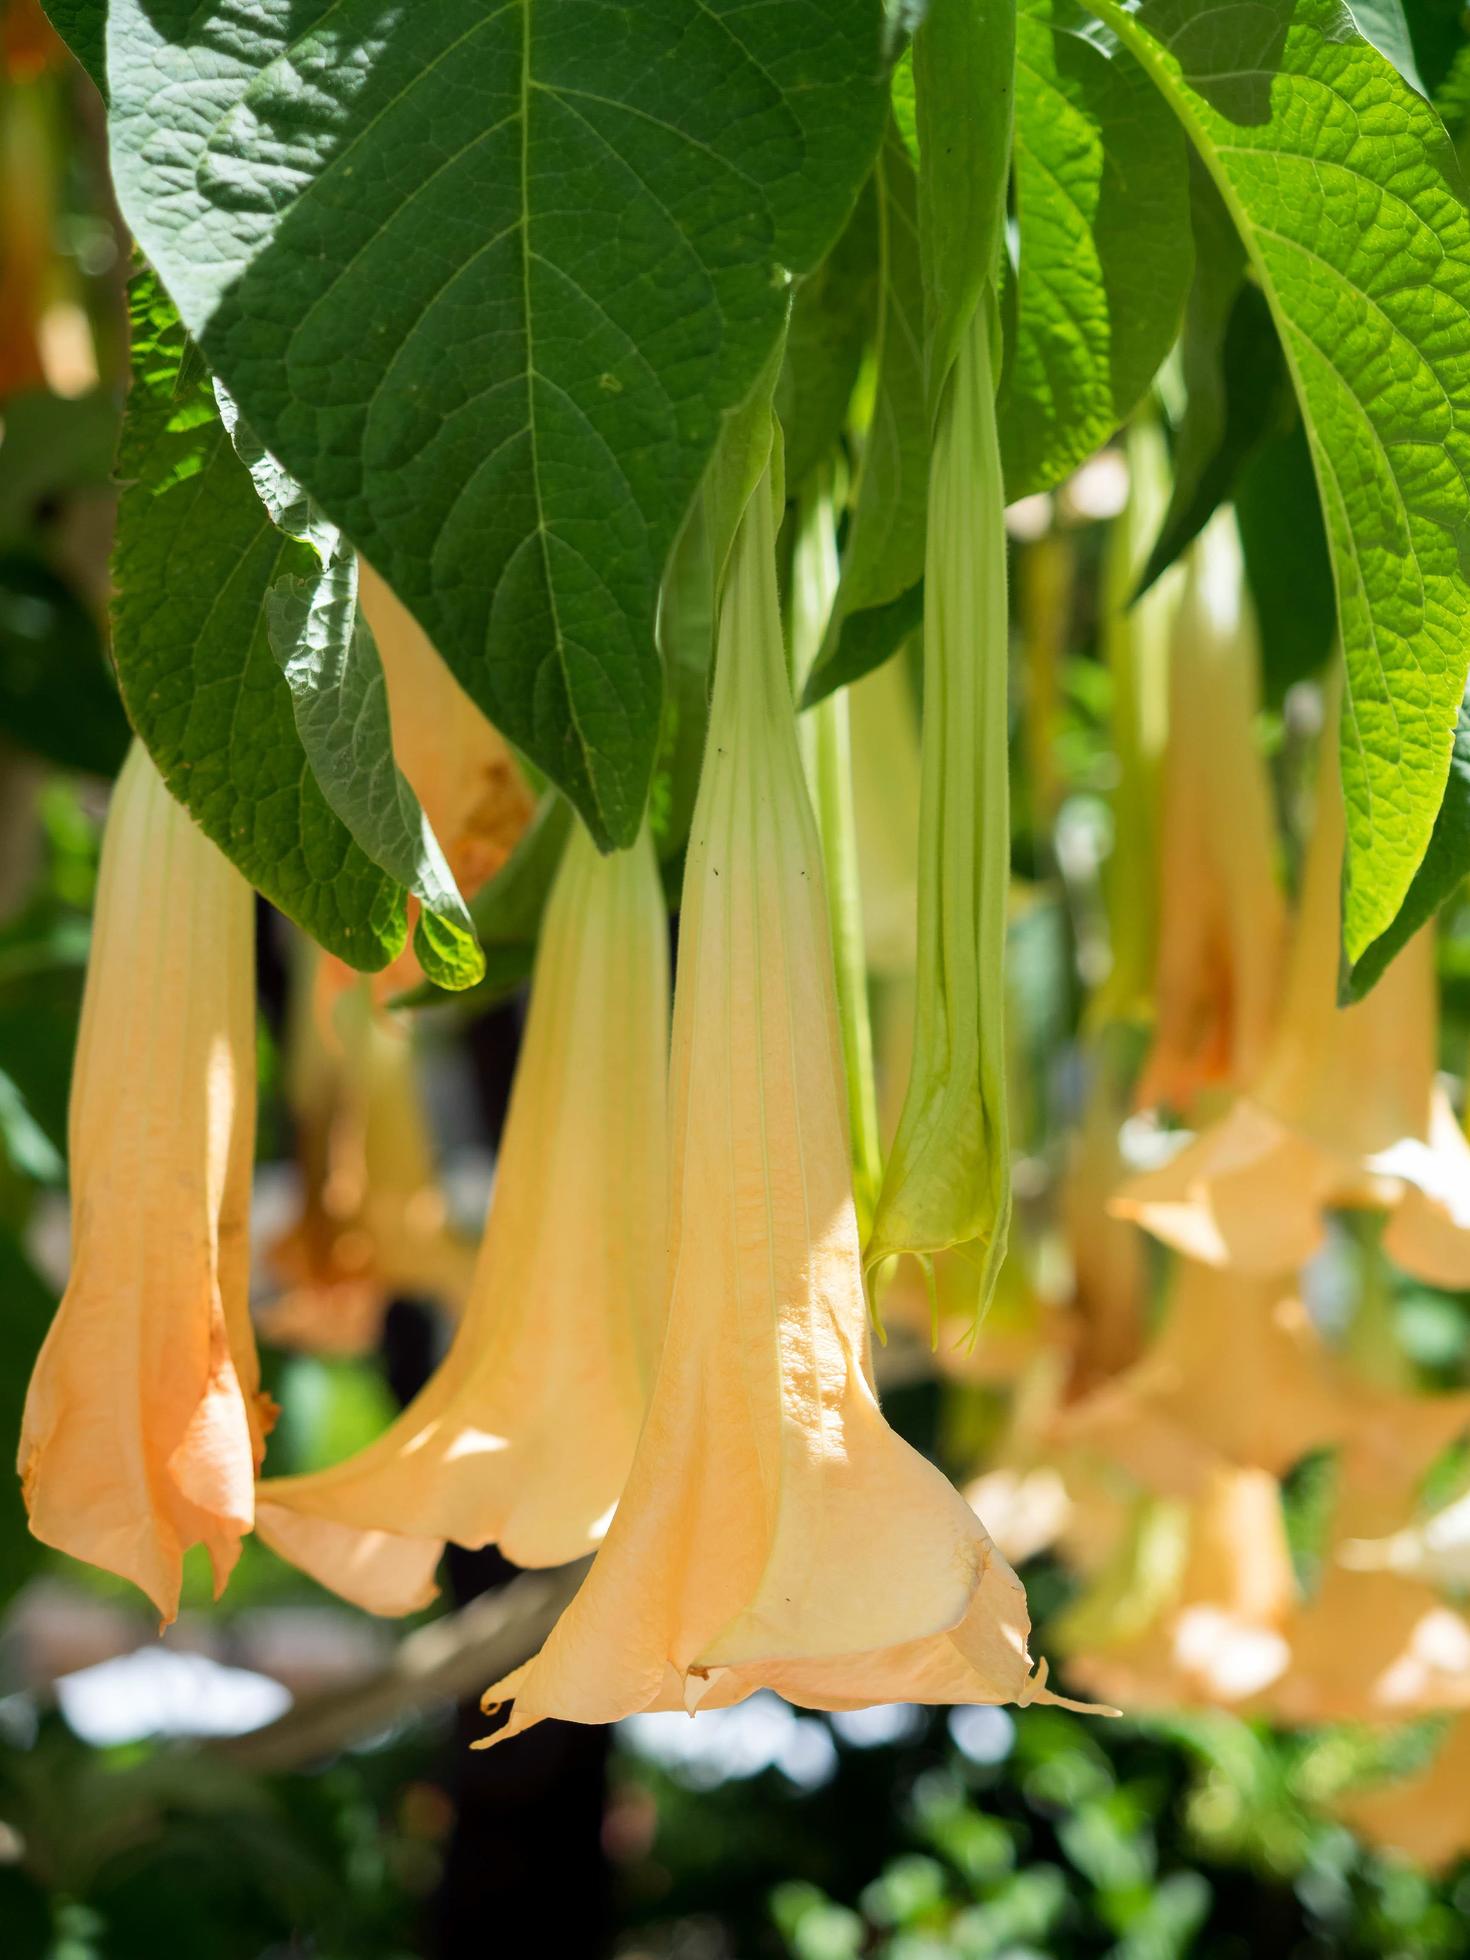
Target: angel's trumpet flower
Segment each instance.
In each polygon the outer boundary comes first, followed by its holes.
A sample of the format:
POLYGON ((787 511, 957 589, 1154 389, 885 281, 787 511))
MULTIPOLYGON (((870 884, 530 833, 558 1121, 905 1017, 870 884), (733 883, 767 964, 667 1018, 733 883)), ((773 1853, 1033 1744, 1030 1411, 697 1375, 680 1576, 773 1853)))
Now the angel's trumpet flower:
POLYGON ((475 1548, 494 1541, 518 1565, 552 1566, 585 1554, 602 1538, 632 1457, 658 1341, 667 1196, 665 1091, 668 1026, 666 917, 650 837, 604 860, 579 828, 575 830, 549 899, 533 979, 530 1010, 484 1240, 465 1313, 445 1362, 406 1410, 365 1451, 326 1471, 264 1482, 258 1498, 259 1532, 276 1550, 337 1591, 376 1612, 401 1613, 426 1603, 445 1540, 475 1548))
POLYGON ((1402 1573, 1456 1593, 1470 1588, 1470 1490, 1429 1516, 1378 1539, 1351 1539, 1344 1542, 1338 1555, 1343 1564, 1357 1571, 1381 1570, 1402 1573))
POLYGON ((1145 1487, 1161 1495, 1189 1496, 1199 1489, 1220 1462, 1282 1474, 1302 1457, 1339 1439, 1353 1415, 1336 1363, 1318 1336, 1293 1289, 1282 1282, 1251 1280, 1186 1260, 1180 1263, 1162 1329, 1140 1361, 1062 1413, 1053 1428, 1060 1447, 1084 1449, 1121 1465, 1145 1487))
POLYGON ((746 507, 731 553, 721 608, 714 695, 684 881, 671 1074, 673 1164, 668 1328, 657 1380, 626 1492, 587 1579, 537 1658, 489 1691, 486 1704, 515 1700, 504 1737, 547 1717, 602 1723, 645 1709, 730 1705, 764 1685, 803 1705, 838 1709, 891 1700, 1000 1702, 1033 1696, 1024 1592, 962 1496, 886 1425, 873 1390, 821 855, 800 766, 776 591, 772 476, 765 474, 746 507))
POLYGON ((438 1181, 408 1032, 374 1007, 370 982, 358 979, 328 1006, 319 1001, 315 979, 325 962, 304 943, 290 1026, 286 1068, 287 1094, 296 1120, 304 1196, 300 1217, 267 1249, 266 1262, 286 1290, 256 1317, 262 1335, 279 1345, 346 1354, 362 1352, 376 1343, 390 1300, 404 1296, 433 1301, 457 1316, 465 1302, 474 1265, 474 1245, 453 1230, 438 1181))
POLYGON ((1285 997, 1269 1055, 1251 1091, 1162 1168, 1130 1180, 1114 1200, 1114 1209, 1193 1258, 1260 1276, 1300 1269, 1321 1246, 1327 1208, 1360 1207, 1390 1212, 1382 1244, 1392 1260, 1434 1285, 1470 1285, 1470 1150, 1435 1079, 1437 1016, 1432 925, 1415 935, 1367 999, 1341 1010, 1334 1007, 1339 959, 1340 875, 1344 830, 1334 730, 1324 733, 1317 804, 1285 997))
POLYGON ((1470 1850, 1470 1718, 1462 1717, 1452 1722, 1430 1761, 1412 1775, 1379 1786, 1354 1791, 1334 1804, 1332 1809, 1354 1833, 1378 1847, 1396 1852, 1432 1872, 1442 1871, 1470 1850))
POLYGON ((130 1579, 149 1595, 167 1623, 177 1611, 184 1552, 203 1542, 221 1590, 253 1519, 253 1485, 271 1412, 261 1397, 248 1311, 248 1227, 255 1103, 253 901, 249 885, 171 797, 142 747, 135 744, 118 779, 106 829, 71 1100, 72 1267, 66 1292, 36 1364, 24 1415, 18 1460, 32 1531, 44 1542, 130 1579))
POLYGON ((1164 759, 1160 924, 1155 980, 1156 1030, 1136 1091, 1139 1104, 1188 1109, 1202 1090, 1219 1086, 1246 1087, 1259 1071, 1268 1048, 1277 1001, 1285 926, 1284 905, 1275 870, 1276 848, 1269 782, 1255 739, 1258 658, 1233 513, 1227 507, 1218 512, 1193 548, 1171 638, 1169 740, 1164 759))
POLYGON ((1399 1523, 1411 1506, 1414 1491, 1433 1461, 1470 1426, 1470 1395, 1415 1395, 1365 1384, 1355 1388, 1338 1464, 1338 1497, 1320 1584, 1314 1595, 1299 1606, 1287 1629, 1292 1662, 1261 1705, 1275 1719, 1290 1723, 1407 1719, 1438 1710, 1470 1708, 1470 1622, 1419 1579, 1394 1571, 1349 1569, 1340 1555, 1354 1541, 1382 1536, 1399 1523))
POLYGON ((1136 1586, 1139 1551, 1134 1547, 1126 1588, 1106 1571, 1070 1610, 1055 1636, 1072 1650, 1072 1667, 1088 1688, 1134 1709, 1238 1704, 1259 1693, 1286 1668, 1289 1650, 1284 1631, 1295 1596, 1294 1578, 1275 1480, 1263 1471, 1217 1466, 1191 1503, 1151 1500, 1150 1585, 1136 1586), (1142 1625, 1135 1605, 1140 1596, 1153 1608, 1142 1625), (1099 1611, 1099 1598, 1113 1601, 1111 1613, 1099 1611))
POLYGON ((469 898, 504 865, 534 813, 534 799, 505 739, 468 698, 419 625, 390 588, 364 560, 359 563, 359 600, 378 646, 388 694, 395 752, 439 841, 460 891, 469 898))

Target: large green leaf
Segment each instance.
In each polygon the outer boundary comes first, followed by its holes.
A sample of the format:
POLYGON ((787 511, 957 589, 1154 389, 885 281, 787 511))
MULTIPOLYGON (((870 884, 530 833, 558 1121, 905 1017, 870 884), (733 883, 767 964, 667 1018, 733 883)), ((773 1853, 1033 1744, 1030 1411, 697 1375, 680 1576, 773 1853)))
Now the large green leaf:
POLYGON ((1173 564, 1204 527, 1218 505, 1229 499, 1250 456, 1293 409, 1290 386, 1270 310, 1259 287, 1245 277, 1245 253, 1226 209, 1202 165, 1194 157, 1191 172, 1192 213, 1197 259, 1180 340, 1180 368, 1185 390, 1184 408, 1173 431, 1172 482, 1168 506, 1137 585, 1141 594, 1173 564))
POLYGON ((923 294, 917 222, 917 189, 914 168, 898 129, 891 128, 875 169, 879 251, 879 286, 876 337, 877 367, 873 409, 859 461, 850 530, 843 554, 841 580, 824 644, 804 692, 808 703, 882 663, 921 617, 929 445, 924 391, 923 294))
POLYGON ((1090 7, 1134 50, 1183 123, 1226 201, 1271 305, 1307 427, 1331 546, 1347 672, 1341 766, 1349 826, 1343 940, 1352 961, 1392 923, 1424 855, 1443 793, 1469 657, 1470 360, 1470 224, 1453 155, 1434 112, 1353 29, 1339 0, 1254 0, 1252 5, 1149 0, 1136 14, 1114 0, 1090 0, 1090 7))
POLYGON ((1470 706, 1462 705, 1456 730, 1448 782, 1427 850, 1400 909, 1387 930, 1367 947, 1348 971, 1343 989, 1344 1001, 1360 1000, 1384 973, 1391 962, 1415 934, 1459 888, 1470 871, 1470 706))
POLYGON ((457 991, 482 979, 485 966, 468 910, 414 792, 395 761, 385 678, 372 631, 358 604, 358 556, 337 529, 315 512, 302 489, 261 446, 226 391, 217 383, 215 393, 234 445, 276 527, 312 547, 318 562, 311 574, 282 576, 265 598, 270 645, 290 688, 296 727, 305 756, 329 804, 371 859, 421 902, 413 934, 420 961, 430 980, 457 991))
POLYGON ((43 0, 44 9, 59 34, 105 95, 106 89, 105 66, 105 41, 107 0, 43 0))
POLYGON ((1319 673, 1336 650, 1337 630, 1333 573, 1310 451, 1299 417, 1289 427, 1273 433, 1254 450, 1231 486, 1247 578, 1257 620, 1265 700, 1278 707, 1290 687, 1319 673))
POLYGON ((787 274, 814 268, 846 221, 880 138, 884 108, 883 10, 878 0, 700 0, 484 4, 486 0, 254 0, 112 0, 107 30, 114 176, 127 220, 252 427, 408 603, 473 697, 573 798, 602 842, 631 843, 640 822, 659 733, 661 677, 653 633, 660 576, 725 415, 743 400, 777 341, 787 308, 787 274))
POLYGON ((1019 251, 999 410, 1007 495, 1015 498, 1052 487, 1116 430, 1140 401, 1175 338, 1188 285, 1192 253, 1186 139, 1133 57, 1074 30, 1081 17, 1074 0, 1022 0, 1018 17, 1014 172, 1019 251))
POLYGON ((318 552, 276 529, 221 421, 207 372, 191 353, 177 315, 147 278, 134 291, 133 378, 119 459, 122 488, 114 560, 113 654, 128 713, 172 791, 252 882, 331 951, 362 969, 381 967, 401 950, 406 936, 406 899, 401 887, 367 856, 331 808, 307 763, 295 725, 291 691, 270 647, 265 599, 278 578, 319 576, 318 552))
POLYGON ((795 294, 775 401, 785 444, 787 489, 794 496, 841 439, 866 349, 874 333, 879 277, 878 197, 876 175, 870 178, 842 235, 815 272, 802 281, 795 294))

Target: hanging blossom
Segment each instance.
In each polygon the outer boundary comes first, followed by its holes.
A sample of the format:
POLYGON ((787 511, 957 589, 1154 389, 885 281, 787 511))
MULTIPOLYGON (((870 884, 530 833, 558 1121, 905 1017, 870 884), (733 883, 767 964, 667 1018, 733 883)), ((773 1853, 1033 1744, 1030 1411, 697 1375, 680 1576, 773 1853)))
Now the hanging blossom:
POLYGON ((1317 1333, 1291 1282, 1254 1279, 1190 1261, 1179 1261, 1160 1330, 1139 1362, 1059 1413, 1052 1427, 1052 1446, 1059 1451, 1086 1451, 1119 1465, 1151 1491, 1184 1498, 1198 1493, 1218 1464, 1261 1469, 1280 1477, 1305 1455, 1341 1440, 1356 1410, 1339 1365, 1317 1333))
POLYGON ((71 1102, 72 1257, 69 1283, 31 1377, 20 1440, 19 1465, 32 1532, 45 1543, 128 1578, 149 1595, 167 1624, 177 1613, 184 1552, 202 1542, 221 1591, 252 1523, 254 1480, 274 1411, 262 1395, 248 1308, 248 1229, 255 1105, 254 899, 248 884, 171 797, 143 748, 135 743, 117 781, 103 842, 92 951, 84 994, 71 1102))
POLYGON ((1345 1540, 1339 1555, 1343 1564, 1360 1571, 1382 1570, 1406 1574, 1435 1586, 1460 1593, 1470 1587, 1470 1490, 1445 1506, 1379 1539, 1366 1538, 1345 1540))
POLYGON ((457 1317, 465 1303, 474 1266, 474 1245, 454 1229, 439 1182, 415 1064, 414 1045, 405 1025, 374 1007, 371 982, 359 978, 341 991, 317 982, 334 965, 305 940, 300 941, 286 1046, 285 1092, 294 1119, 302 1192, 301 1214, 264 1250, 264 1264, 282 1292, 256 1316, 258 1328, 274 1344, 342 1354, 361 1353, 377 1344, 388 1305, 399 1296, 431 1301, 457 1317))
POLYGON ((488 1691, 486 1706, 515 1703, 498 1740, 548 1717, 603 1723, 643 1709, 728 1706, 764 1685, 805 1706, 843 1709, 881 1701, 1004 1702, 1045 1694, 1031 1670, 1024 1590, 973 1513, 938 1470, 887 1427, 874 1393, 820 852, 798 753, 776 591, 773 480, 767 472, 748 503, 733 546, 721 607, 714 695, 684 883, 671 1071, 672 1208, 668 1329, 652 1400, 624 1497, 587 1579, 537 1657, 488 1691))
POLYGON ((1470 1716, 1454 1720, 1427 1763, 1409 1776, 1352 1792, 1333 1803, 1332 1809, 1356 1835, 1381 1848, 1397 1852, 1433 1874, 1447 1869, 1470 1849, 1470 1716))
POLYGON ((1316 810, 1283 1006, 1269 1054, 1249 1092, 1164 1166, 1126 1182, 1113 1208, 1194 1259, 1260 1276, 1301 1269, 1324 1243, 1326 1210, 1339 1207, 1386 1210, 1384 1250, 1396 1263, 1435 1286, 1470 1285, 1470 1150, 1436 1078, 1437 1002, 1432 924, 1414 937, 1366 1000, 1340 1010, 1336 1006, 1340 935, 1340 876, 1344 835, 1335 728, 1324 731, 1316 810))
POLYGON ((1295 1600, 1295 1582, 1276 1481, 1264 1471, 1217 1464, 1204 1475, 1190 1500, 1142 1498, 1136 1524, 1119 1551, 1056 1625, 1054 1634, 1079 1682, 1133 1710, 1240 1704, 1257 1694, 1284 1671, 1290 1653, 1286 1630, 1295 1600))
POLYGON ((1470 1395, 1421 1395, 1366 1380, 1356 1384, 1337 1460, 1337 1494, 1317 1588, 1298 1604, 1285 1630, 1291 1652, 1290 1665, 1261 1700, 1258 1712, 1290 1724, 1401 1719, 1470 1706, 1470 1622, 1434 1589, 1413 1575, 1391 1570, 1354 1570, 1341 1555, 1354 1542, 1386 1535, 1411 1512, 1417 1487, 1436 1458, 1470 1428, 1470 1395))
POLYGON ((631 850, 604 858, 577 826, 549 898, 533 978, 531 1004, 483 1242, 465 1314, 445 1362, 397 1420, 365 1450, 324 1472, 263 1482, 258 1497, 258 1530, 276 1550, 343 1595, 379 1613, 402 1613, 427 1603, 445 1541, 476 1548, 494 1542, 520 1566, 554 1566, 585 1554, 602 1538, 632 1459, 661 1328, 667 1187, 665 1086, 668 1039, 668 959, 666 913, 648 831, 631 850))
POLYGON ((1227 506, 1218 511, 1192 550, 1170 642, 1169 738, 1164 757, 1160 873, 1161 910, 1155 978, 1156 1032, 1137 1087, 1137 1103, 1188 1110, 1203 1090, 1250 1084, 1264 1061, 1274 1021, 1285 938, 1285 909, 1276 874, 1276 846, 1270 787, 1255 735, 1259 659, 1234 514, 1227 506))
POLYGON ((378 646, 386 683, 395 752, 439 841, 456 882, 464 896, 470 898, 505 865, 534 813, 534 799, 507 741, 464 692, 415 619, 369 564, 359 559, 359 602, 378 646))

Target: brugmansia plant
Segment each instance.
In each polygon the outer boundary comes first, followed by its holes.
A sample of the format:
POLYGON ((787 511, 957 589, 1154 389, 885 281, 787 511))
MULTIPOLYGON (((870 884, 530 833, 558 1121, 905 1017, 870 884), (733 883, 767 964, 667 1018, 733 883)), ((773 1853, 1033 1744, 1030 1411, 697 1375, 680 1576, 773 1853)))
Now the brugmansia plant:
MULTIPOLYGON (((1470 1625, 1440 1591, 1464 1579, 1462 1510, 1422 1479, 1467 1424, 1463 1396, 1419 1396, 1383 1320, 1385 1259, 1440 1287, 1470 1282, 1470 1154, 1439 1076, 1434 916, 1470 870, 1470 219, 1457 157, 1470 56, 1424 77, 1400 2, 1125 0, 644 0, 437 0, 52 0, 48 11, 105 98, 111 175, 137 253, 110 619, 112 665, 135 739, 111 806, 72 1105, 72 1276, 27 1402, 19 1468, 36 1535, 135 1581, 169 1619, 187 1547, 204 1543, 222 1587, 246 1532, 378 1613, 424 1605, 446 1542, 591 1568, 542 1651, 489 1690, 507 1725, 728 1705, 764 1685, 803 1705, 1050 1699, 1008 1550, 1055 1545, 1082 1585, 1047 1634, 1083 1689, 1149 1708, 1210 1701, 1305 1723, 1470 1705, 1470 1625), (362 1346, 395 1289, 433 1294, 456 1324, 439 1369, 376 1442, 310 1475, 272 1476, 247 1293, 254 1092, 252 887, 299 931, 292 1081, 305 1186, 300 1220, 264 1252, 289 1296, 261 1320, 280 1337, 362 1346), (478 1262, 447 1220, 403 1025, 448 1001, 499 1001, 530 976, 530 1012, 478 1262), (1032 1021, 1008 953, 1052 859, 1075 903, 1083 1114, 1059 1201, 1038 1225, 1036 1119, 1012 1094, 1032 1021), (886 1320, 910 1343, 928 1292, 953 1378, 1010 1400, 976 1501, 1005 1503, 995 1531, 879 1409, 886 1320), (1059 784, 1072 580, 1105 483, 1118 484, 1101 602, 1111 852, 1093 883, 1059 784), (1315 1594, 1294 1569, 1282 1493, 1299 1458, 1338 1459, 1315 1594), (1317 1325, 1312 1262, 1330 1235, 1352 1249, 1362 1300, 1346 1337, 1317 1325), (1035 548, 1021 591, 1025 729, 1015 734, 1009 564, 1035 548), (1174 1250, 1163 1321, 1153 1315, 1145 1231, 1174 1250), (1024 847, 1009 795, 1012 752, 1026 759, 1024 847), (1377 1628, 1355 1659, 1335 1639, 1355 1612, 1377 1628), (1332 613, 1308 631, 1305 594, 1318 574, 1332 613)), ((1415 1806, 1363 1799, 1396 1832, 1415 1806)))

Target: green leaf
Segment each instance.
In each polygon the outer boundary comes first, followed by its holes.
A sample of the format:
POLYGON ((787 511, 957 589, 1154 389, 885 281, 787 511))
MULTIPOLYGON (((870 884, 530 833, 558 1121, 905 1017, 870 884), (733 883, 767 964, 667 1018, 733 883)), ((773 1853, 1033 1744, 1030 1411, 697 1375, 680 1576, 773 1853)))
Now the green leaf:
POLYGON ((1453 154, 1434 112, 1350 26, 1338 0, 1270 0, 1201 8, 1195 0, 1151 0, 1136 14, 1114 0, 1090 0, 1091 9, 1133 49, 1178 115, 1223 195, 1271 306, 1308 431, 1332 554, 1348 679, 1342 722, 1342 777, 1349 824, 1343 938, 1351 962, 1391 925, 1426 851, 1445 782, 1470 653, 1465 623, 1470 614, 1470 366, 1463 353, 1470 316, 1470 223, 1453 154))
POLYGON ((603 844, 631 843, 640 825, 660 728, 661 673, 653 636, 660 576, 726 414, 743 400, 779 338, 789 275, 815 268, 847 219, 881 135, 886 77, 880 0, 790 0, 778 8, 734 0, 646 0, 637 9, 581 0, 535 9, 525 0, 446 0, 414 7, 368 0, 112 0, 107 23, 114 177, 127 220, 252 427, 407 603, 474 699, 572 797, 603 844))
POLYGON ((878 223, 880 280, 876 334, 876 389, 872 416, 860 454, 838 594, 824 643, 804 694, 807 705, 882 663, 921 618, 929 445, 924 393, 922 289, 917 218, 917 184, 913 166, 897 129, 891 128, 874 173, 878 223))
POLYGON ((1294 414, 1290 386, 1270 310, 1259 288, 1245 278, 1245 255, 1225 206, 1196 158, 1190 175, 1197 263, 1181 335, 1181 364, 1187 399, 1173 441, 1173 481, 1168 507, 1137 587, 1141 594, 1175 562, 1208 522, 1217 506, 1230 498, 1250 457, 1286 414, 1294 414))
POLYGON ((1371 943, 1348 970, 1341 992, 1343 1005, 1362 999, 1374 986, 1403 947, 1458 889, 1470 871, 1470 705, 1462 703, 1456 730, 1447 785, 1426 852, 1401 907, 1387 930, 1371 943))
POLYGON ((473 985, 484 976, 484 964, 468 910, 411 786, 395 762, 385 680, 374 637, 358 603, 358 556, 335 528, 313 512, 303 491, 261 446, 222 387, 215 386, 226 428, 275 525, 314 550, 318 567, 306 576, 283 576, 265 596, 270 645, 290 688, 296 727, 305 756, 329 804, 370 858, 422 903, 414 931, 415 949, 428 979, 454 991, 473 985))
POLYGON ((1291 686, 1318 673, 1335 649, 1337 628, 1333 574, 1311 455, 1299 419, 1255 449, 1233 486, 1235 510, 1259 635, 1264 695, 1269 704, 1278 706, 1291 686))
POLYGON ((650 818, 661 863, 677 857, 685 845, 696 796, 708 717, 709 681, 715 630, 714 569, 704 495, 696 496, 670 558, 661 594, 658 639, 665 670, 665 727, 650 818))
MULTIPOLYGON (((470 908, 486 963, 484 979, 470 991, 456 995, 456 1004, 471 1015, 483 1012, 515 992, 530 976, 545 904, 576 814, 557 791, 547 792, 505 864, 475 896, 470 908)), ((446 996, 433 985, 424 985, 392 1001, 395 1008, 442 1004, 446 996)))
POLYGON ((107 0, 43 0, 44 10, 56 30, 106 97, 105 46, 107 0))
POLYGON ((1407 83, 1422 95, 1427 94, 1418 66, 1402 0, 1350 0, 1350 10, 1359 33, 1391 62, 1407 83))
POLYGON ((987 285, 998 291, 1004 240, 1005 194, 1009 176, 1016 89, 1017 0, 929 0, 912 52, 919 157, 918 214, 924 305, 926 399, 931 429, 938 415, 944 387, 987 285))
POLYGON ((1175 119, 1132 57, 1075 30, 1081 18, 1074 0, 1022 0, 1018 18, 1014 173, 1020 249, 998 410, 1008 495, 1012 499, 1051 488, 1113 434, 1140 402, 1176 336, 1188 286, 1192 254, 1186 143, 1175 119))
POLYGON ((875 329, 879 276, 878 203, 876 180, 870 176, 846 228, 819 267, 796 290, 775 401, 784 436, 788 490, 795 497, 808 476, 826 460, 842 438, 865 351, 875 329))
POLYGON ((119 459, 122 485, 114 559, 113 655, 128 714, 171 790, 254 884, 330 951, 365 971, 381 967, 401 951, 406 935, 406 900, 400 886, 368 857, 332 809, 307 763, 295 723, 291 692, 269 644, 265 598, 282 577, 313 578, 321 565, 316 551, 275 528, 219 417, 209 378, 189 349, 176 313, 146 276, 134 284, 133 378, 119 459))

